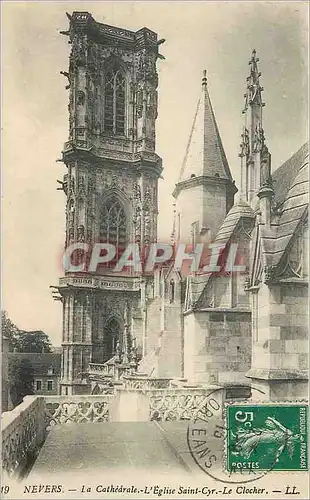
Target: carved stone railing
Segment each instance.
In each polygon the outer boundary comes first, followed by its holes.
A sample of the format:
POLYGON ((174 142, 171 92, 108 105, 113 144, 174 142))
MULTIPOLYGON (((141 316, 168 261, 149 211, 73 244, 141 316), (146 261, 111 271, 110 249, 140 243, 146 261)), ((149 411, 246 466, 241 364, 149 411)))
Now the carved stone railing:
POLYGON ((66 276, 59 279, 59 287, 74 286, 80 288, 94 288, 111 290, 130 291, 139 291, 141 287, 141 282, 140 278, 135 278, 131 276, 122 276, 114 278, 113 279, 107 276, 100 276, 66 276))
POLYGON ((45 408, 44 397, 40 396, 26 396, 21 404, 11 411, 2 414, 2 466, 4 474, 11 475, 18 472, 26 466, 30 456, 36 452, 44 442, 45 436, 45 408))
POLYGON ((78 423, 103 422, 110 420, 110 408, 113 395, 101 395, 97 396, 80 395, 76 396, 45 396, 45 427, 47 431, 52 427, 59 424, 78 423))
POLYGON ((108 375, 114 376, 115 372, 114 365, 101 364, 97 363, 90 363, 88 372, 89 374, 108 375))
POLYGON ((27 465, 32 460, 34 460, 37 452, 43 443, 49 430, 55 425, 75 423, 92 423, 110 421, 110 412, 113 396, 108 395, 92 396, 88 395, 68 396, 54 395, 56 396, 26 396, 21 404, 11 411, 3 413, 1 418, 2 422, 2 466, 4 474, 11 475, 15 473, 18 475, 27 465))
MULTIPOLYGON (((183 388, 151 390, 146 392, 149 398, 149 420, 154 421, 172 421, 189 420, 198 415, 202 408, 204 408, 209 401, 212 388, 183 388)), ((223 397, 222 393, 218 393, 217 399, 223 397)))
POLYGON ((91 377, 91 378, 95 377, 101 379, 105 379, 107 378, 116 380, 120 380, 123 376, 127 375, 131 375, 132 373, 136 372, 136 364, 132 363, 118 363, 116 360, 116 355, 110 360, 102 364, 96 363, 90 363, 89 366, 88 373, 91 377))
POLYGON ((122 379, 125 388, 136 389, 162 389, 169 388, 171 379, 169 378, 155 378, 143 376, 135 375, 124 375, 122 379))
MULTIPOLYGON (((4 472, 10 475, 26 467, 29 462, 34 459, 48 432, 54 426, 75 423, 124 422, 150 421, 176 421, 193 419, 213 398, 213 409, 216 401, 220 409, 226 397, 225 388, 215 387, 201 388, 193 387, 169 388, 159 389, 118 387, 113 394, 64 396, 25 396, 23 403, 11 411, 2 414, 2 461, 4 472)), ((150 378, 147 383, 157 383, 158 379, 149 382, 150 378)), ((126 378, 133 381, 134 376, 126 378)))

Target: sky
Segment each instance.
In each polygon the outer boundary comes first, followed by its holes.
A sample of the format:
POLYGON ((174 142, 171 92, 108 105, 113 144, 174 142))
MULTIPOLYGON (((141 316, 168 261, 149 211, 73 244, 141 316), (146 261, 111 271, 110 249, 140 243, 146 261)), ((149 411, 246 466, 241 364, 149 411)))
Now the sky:
POLYGON ((243 118, 241 113, 249 58, 254 47, 257 51, 264 90, 264 129, 274 169, 289 157, 307 140, 308 38, 308 6, 306 2, 178 2, 119 2, 2 2, 2 158, 2 305, 13 322, 25 330, 39 329, 49 334, 54 345, 61 345, 61 303, 53 301, 49 285, 57 285, 61 272, 59 257, 63 249, 65 230, 65 194, 57 189, 57 179, 62 179, 66 166, 57 162, 68 133, 68 92, 65 88, 66 79, 58 73, 68 69, 69 44, 59 32, 68 28, 67 11, 89 11, 97 21, 133 30, 146 26, 167 40, 159 49, 166 59, 158 61, 159 85, 159 112, 157 122, 157 152, 163 159, 163 180, 159 180, 159 237, 166 240, 172 229, 172 191, 179 174, 201 88, 202 71, 206 68, 210 96, 228 161, 237 186, 240 181, 239 147, 243 118))

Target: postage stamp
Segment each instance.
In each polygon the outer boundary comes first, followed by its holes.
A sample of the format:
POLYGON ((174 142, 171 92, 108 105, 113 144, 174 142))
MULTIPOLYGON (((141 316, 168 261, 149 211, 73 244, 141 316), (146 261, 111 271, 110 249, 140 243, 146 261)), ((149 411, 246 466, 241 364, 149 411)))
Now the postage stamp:
POLYGON ((289 404, 267 403, 255 404, 246 403, 242 404, 230 404, 226 406, 226 427, 228 431, 226 435, 226 463, 227 471, 233 472, 239 469, 245 469, 249 468, 258 471, 272 470, 277 471, 303 471, 308 470, 308 428, 307 424, 308 408, 305 404, 289 404))

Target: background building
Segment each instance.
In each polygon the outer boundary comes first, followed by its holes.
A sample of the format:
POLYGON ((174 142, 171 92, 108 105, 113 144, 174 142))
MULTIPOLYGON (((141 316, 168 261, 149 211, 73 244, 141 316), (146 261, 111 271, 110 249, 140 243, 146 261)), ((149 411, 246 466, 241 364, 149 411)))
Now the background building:
POLYGON ((33 394, 40 395, 54 395, 59 394, 60 380, 61 354, 57 353, 11 353, 8 353, 8 367, 13 366, 16 362, 20 364, 21 360, 27 360, 31 369, 32 379, 32 386, 33 394))

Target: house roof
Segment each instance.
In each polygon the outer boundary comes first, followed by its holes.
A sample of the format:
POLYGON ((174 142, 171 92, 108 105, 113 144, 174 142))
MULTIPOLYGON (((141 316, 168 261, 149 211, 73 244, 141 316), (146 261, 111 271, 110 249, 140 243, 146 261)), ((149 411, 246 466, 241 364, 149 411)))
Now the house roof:
POLYGON ((54 370, 54 375, 60 375, 61 367, 61 353, 14 353, 10 352, 8 355, 9 359, 9 363, 16 359, 21 360, 27 359, 31 364, 34 370, 34 374, 38 376, 48 375, 48 369, 52 367, 54 370))

